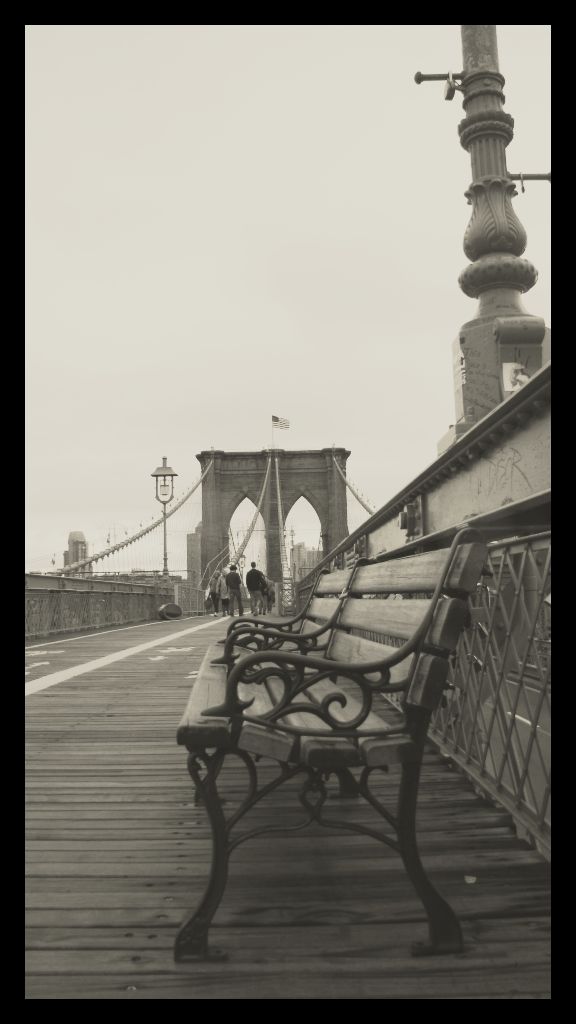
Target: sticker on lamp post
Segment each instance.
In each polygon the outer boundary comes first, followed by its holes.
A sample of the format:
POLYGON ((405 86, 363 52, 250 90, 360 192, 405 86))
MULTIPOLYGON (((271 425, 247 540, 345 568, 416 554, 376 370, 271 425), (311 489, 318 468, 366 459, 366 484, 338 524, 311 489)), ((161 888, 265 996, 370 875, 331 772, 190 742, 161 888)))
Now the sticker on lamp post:
POLYGON ((503 386, 505 392, 511 393, 517 390, 530 380, 530 375, 523 363, 503 363, 503 386))

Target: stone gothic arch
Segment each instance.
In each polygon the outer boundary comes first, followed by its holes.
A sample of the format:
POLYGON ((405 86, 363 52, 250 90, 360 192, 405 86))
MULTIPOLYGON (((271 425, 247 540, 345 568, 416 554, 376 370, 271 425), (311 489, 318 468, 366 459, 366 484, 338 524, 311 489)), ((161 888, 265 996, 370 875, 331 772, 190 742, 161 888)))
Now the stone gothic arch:
MULTIPOLYGON (((275 454, 279 461, 280 487, 284 517, 300 497, 306 498, 318 514, 321 526, 323 552, 326 554, 348 535, 346 487, 333 462, 333 453, 342 472, 346 473, 346 462, 350 452, 343 448, 326 448, 319 450, 290 451, 276 448, 275 454)), ((202 569, 228 545, 228 529, 233 513, 245 496, 257 505, 264 479, 269 451, 253 452, 227 452, 216 450, 200 452, 197 456, 203 473, 213 457, 215 465, 202 484, 202 528, 201 557, 202 569)), ((266 533, 267 573, 273 579, 282 579, 275 472, 272 468, 262 510, 266 533)))
MULTIPOLYGON (((230 524, 230 531, 234 544, 237 545, 239 539, 244 540, 246 522, 251 522, 257 510, 257 506, 250 497, 246 495, 238 504, 231 515, 230 524)), ((246 568, 248 568, 250 559, 255 553, 255 549, 258 545, 253 543, 262 537, 263 519, 260 513, 256 523, 255 532, 252 536, 252 553, 250 544, 244 553, 246 560, 246 568)), ((260 552, 257 558, 259 568, 266 570, 265 559, 260 552)), ((234 549, 231 545, 229 552, 231 562, 235 560, 234 549)))

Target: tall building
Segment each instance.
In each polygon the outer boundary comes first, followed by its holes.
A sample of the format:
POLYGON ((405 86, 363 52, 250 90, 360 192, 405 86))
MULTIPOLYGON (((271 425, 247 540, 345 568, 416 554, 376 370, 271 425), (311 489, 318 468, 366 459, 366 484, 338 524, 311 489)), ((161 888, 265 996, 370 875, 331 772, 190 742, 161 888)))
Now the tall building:
POLYGON ((202 521, 200 521, 197 526, 194 532, 187 534, 187 580, 194 586, 199 587, 201 576, 201 551, 202 521))
POLYGON ((313 569, 323 556, 323 551, 307 547, 302 541, 293 545, 290 551, 290 564, 291 574, 294 581, 298 581, 304 577, 313 569))
MULTIPOLYGON (((83 533, 79 531, 73 531, 69 533, 68 542, 68 549, 63 552, 63 562, 64 568, 77 562, 82 561, 88 557, 88 545, 85 537, 83 533)), ((82 568, 83 573, 91 572, 92 568, 90 564, 82 568)))

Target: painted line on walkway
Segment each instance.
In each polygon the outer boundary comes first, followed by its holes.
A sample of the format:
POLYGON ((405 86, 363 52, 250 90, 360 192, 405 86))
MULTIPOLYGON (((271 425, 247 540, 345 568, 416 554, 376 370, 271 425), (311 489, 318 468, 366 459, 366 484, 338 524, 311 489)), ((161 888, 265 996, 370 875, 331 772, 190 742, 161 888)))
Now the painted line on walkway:
POLYGON ((28 649, 25 649, 26 656, 33 657, 38 657, 50 653, 52 656, 66 652, 64 651, 49 652, 45 650, 35 650, 34 654, 28 654, 28 649))
MULTIPOLYGON (((30 645, 25 647, 25 651, 41 648, 55 644, 67 643, 94 637, 111 633, 118 633, 133 629, 156 625, 165 625, 166 621, 158 621, 156 622, 143 622, 135 625, 94 632, 90 632, 77 637, 63 638, 54 641, 50 641, 40 644, 30 645)), ((184 616, 184 618, 201 618, 204 616, 184 616)))
MULTIPOLYGON (((25 684, 25 696, 31 695, 83 674, 91 672, 105 666, 124 659, 136 654, 166 643, 166 635, 159 638, 119 651, 82 664, 41 677, 32 682, 25 684)), ((170 638, 175 639, 215 625, 212 621, 172 634, 170 638)))

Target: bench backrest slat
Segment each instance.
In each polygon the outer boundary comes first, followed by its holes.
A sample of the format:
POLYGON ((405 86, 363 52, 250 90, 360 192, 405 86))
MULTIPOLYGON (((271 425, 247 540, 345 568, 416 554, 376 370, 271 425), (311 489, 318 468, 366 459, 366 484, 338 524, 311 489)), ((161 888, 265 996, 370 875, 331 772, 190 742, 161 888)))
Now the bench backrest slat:
MULTIPOLYGON (((444 689, 448 671, 448 661, 444 657, 422 653, 418 658, 414 675, 407 698, 409 702, 418 704, 431 710, 435 709, 444 689)), ((338 631, 334 636, 331 646, 331 656, 339 661, 353 664, 359 662, 372 661, 392 653, 394 648, 367 639, 363 637, 338 631)), ((391 682, 397 684, 403 682, 407 677, 412 664, 412 655, 391 669, 391 682)))
MULTIPOLYGON (((374 593, 401 593, 433 591, 443 568, 447 554, 445 548, 416 555, 397 558, 390 561, 359 567, 353 579, 351 590, 353 594, 374 593)), ((486 555, 484 544, 464 544, 458 549, 452 570, 446 584, 447 590, 468 593, 476 586, 486 555)), ((342 570, 320 576, 315 592, 320 595, 340 593, 346 586, 351 574, 350 570, 342 570)))
MULTIPOLYGON (((381 635, 407 640, 414 634, 430 607, 431 601, 426 599, 400 600, 378 598, 371 600, 352 597, 346 601, 338 619, 337 631, 342 627, 361 629, 381 635)), ((457 643, 460 632, 467 619, 467 607, 462 600, 451 598, 444 598, 439 601, 427 639, 428 643, 441 648, 453 649, 457 643)), ((308 614, 320 622, 328 620, 338 608, 338 600, 334 598, 316 598, 312 601, 308 614)))
MULTIPOLYGON (((309 631, 327 622, 338 612, 336 623, 329 632, 328 655, 331 659, 348 662, 384 660, 391 648, 386 643, 398 646, 412 638, 431 606, 431 597, 444 570, 448 553, 445 548, 350 569, 320 575, 314 595, 307 609, 302 629, 309 631), (376 639, 350 634, 350 630, 372 634, 376 639)), ((438 648, 438 657, 420 655, 407 697, 408 702, 432 709, 436 706, 446 681, 448 668, 447 655, 456 648, 462 630, 468 620, 467 596, 477 585, 486 557, 486 545, 474 542, 460 545, 443 588, 445 595, 440 597, 424 642, 429 647, 438 648)), ((393 673, 393 683, 407 678, 412 661, 411 655, 393 673)))

